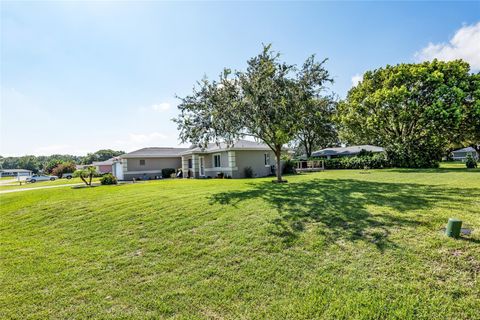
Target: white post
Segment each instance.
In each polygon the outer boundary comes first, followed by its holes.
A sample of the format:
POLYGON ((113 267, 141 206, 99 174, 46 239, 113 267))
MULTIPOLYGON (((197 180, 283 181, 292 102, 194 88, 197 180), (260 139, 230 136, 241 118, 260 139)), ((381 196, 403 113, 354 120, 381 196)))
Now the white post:
POLYGON ((196 178, 198 177, 197 170, 197 162, 198 156, 194 154, 192 154, 192 175, 195 179, 196 178))

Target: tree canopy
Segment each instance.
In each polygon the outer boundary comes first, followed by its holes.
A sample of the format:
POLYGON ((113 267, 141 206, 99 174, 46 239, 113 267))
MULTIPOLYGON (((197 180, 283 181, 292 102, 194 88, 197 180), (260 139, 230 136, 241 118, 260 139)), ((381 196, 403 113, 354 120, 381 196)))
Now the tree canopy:
POLYGON ((294 142, 295 148, 299 154, 305 154, 307 158, 311 157, 312 153, 316 149, 321 149, 338 144, 338 137, 336 128, 334 122, 334 117, 336 109, 336 102, 334 98, 330 96, 326 96, 308 100, 301 104, 301 112, 304 114, 299 118, 300 124, 299 122, 300 127, 294 142))
POLYGON ((103 161, 125 153, 122 151, 117 151, 108 149, 104 149, 93 153, 90 153, 86 156, 79 156, 55 154, 47 156, 38 156, 30 155, 18 157, 4 157, 0 156, 0 169, 18 169, 18 168, 31 170, 36 173, 41 170, 46 173, 51 173, 54 168, 60 164, 64 163, 85 164, 90 164, 94 161, 103 161))
POLYGON ((478 100, 471 91, 479 89, 473 85, 468 63, 459 60, 450 62, 434 61, 417 64, 400 64, 366 72, 361 82, 349 91, 346 99, 339 105, 338 118, 342 128, 341 136, 346 142, 375 144, 385 147, 387 154, 394 165, 404 167, 431 167, 437 165, 449 142, 456 136, 471 110, 474 123, 478 118, 471 108, 478 108, 478 100))
POLYGON ((301 103, 316 97, 324 87, 325 83, 331 81, 328 71, 323 66, 325 61, 317 62, 313 56, 309 57, 301 68, 280 61, 280 54, 271 50, 271 45, 266 45, 260 54, 248 60, 248 66, 246 71, 237 71, 233 72, 229 69, 224 69, 217 81, 209 81, 205 78, 198 83, 199 89, 194 89, 192 94, 181 99, 179 106, 180 114, 174 121, 178 124, 181 141, 203 146, 212 141, 217 142, 223 141, 230 145, 234 143, 236 139, 246 136, 250 136, 268 145, 275 154, 277 162, 277 181, 281 181, 280 159, 283 146, 293 140, 300 129, 301 103))
POLYGON ((82 163, 85 164, 90 164, 94 162, 103 161, 110 159, 110 158, 119 156, 125 153, 124 151, 117 151, 109 149, 102 149, 93 153, 89 153, 82 159, 82 163))

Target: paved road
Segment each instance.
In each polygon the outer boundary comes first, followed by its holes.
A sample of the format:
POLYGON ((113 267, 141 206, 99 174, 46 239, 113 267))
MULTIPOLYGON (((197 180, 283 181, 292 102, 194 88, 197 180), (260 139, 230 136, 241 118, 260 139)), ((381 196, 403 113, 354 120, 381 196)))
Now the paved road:
POLYGON ((71 186, 82 185, 85 183, 77 183, 73 184, 67 184, 48 186, 33 187, 29 188, 13 189, 0 191, 0 194, 16 192, 28 191, 32 190, 45 189, 62 187, 71 186))

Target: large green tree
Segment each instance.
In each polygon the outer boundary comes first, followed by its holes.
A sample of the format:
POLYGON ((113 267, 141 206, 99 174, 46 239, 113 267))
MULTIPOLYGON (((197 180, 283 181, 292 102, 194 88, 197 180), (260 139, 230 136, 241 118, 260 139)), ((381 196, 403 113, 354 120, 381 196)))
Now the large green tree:
POLYGON ((82 163, 85 164, 90 164, 93 162, 104 161, 110 159, 110 158, 119 156, 125 153, 124 151, 119 151, 108 149, 103 149, 97 151, 93 153, 89 153, 83 158, 82 163))
POLYGON ((295 139, 294 143, 297 153, 302 153, 306 154, 307 158, 311 157, 312 152, 316 149, 321 149, 338 144, 338 135, 333 120, 336 108, 336 102, 332 96, 326 96, 308 100, 300 105, 302 116, 299 117, 300 127, 295 139))
POLYGON ((368 143, 384 146, 388 156, 394 166, 411 167, 431 167, 437 165, 448 144, 459 131, 465 117, 466 109, 474 105, 470 72, 468 63, 460 60, 449 62, 435 61, 416 64, 400 64, 366 72, 361 82, 350 90, 345 100, 339 104, 338 118, 342 128, 342 138, 348 143, 368 143))
POLYGON ((331 81, 328 73, 323 65, 325 61, 317 62, 313 56, 307 59, 300 69, 281 61, 279 53, 272 51, 270 45, 266 45, 260 54, 248 60, 247 70, 233 72, 226 68, 221 74, 218 81, 210 81, 203 79, 199 84, 199 88, 194 90, 192 94, 181 99, 179 106, 180 114, 174 121, 178 124, 181 141, 203 146, 212 141, 218 142, 223 141, 230 145, 234 143, 236 139, 246 136, 250 136, 267 144, 276 155, 277 181, 282 181, 280 166, 282 147, 294 139, 299 130, 300 119, 302 115, 300 104, 305 101, 317 96, 327 81, 331 81))
POLYGON ((470 96, 468 96, 463 113, 463 120, 458 135, 458 139, 452 142, 467 146, 472 146, 480 155, 480 73, 471 75, 470 80, 470 96))
POLYGON ((36 173, 39 171, 39 163, 35 156, 31 155, 27 155, 27 156, 20 157, 17 164, 19 168, 24 169, 30 170, 36 173))

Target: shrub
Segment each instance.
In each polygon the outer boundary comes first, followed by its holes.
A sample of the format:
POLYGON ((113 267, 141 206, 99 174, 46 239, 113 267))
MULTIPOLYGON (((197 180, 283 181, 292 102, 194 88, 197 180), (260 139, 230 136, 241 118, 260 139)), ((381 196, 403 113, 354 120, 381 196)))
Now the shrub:
POLYGON ((432 142, 419 141, 414 144, 409 145, 397 143, 386 147, 386 151, 390 164, 395 167, 418 168, 439 168, 439 162, 442 157, 442 150, 432 142))
POLYGON ((88 167, 81 170, 76 170, 74 173, 74 177, 80 177, 83 182, 88 186, 91 186, 92 181, 93 177, 97 174, 95 167, 88 167))
POLYGON ((283 170, 283 174, 291 174, 295 173, 295 162, 293 160, 289 159, 287 159, 284 163, 283 170))
POLYGON ((63 174, 66 173, 71 173, 75 172, 76 168, 75 164, 72 162, 63 162, 61 163, 60 163, 51 170, 51 174, 52 174, 59 177, 60 178, 62 178, 63 174))
POLYGON ((379 153, 369 156, 360 156, 337 158, 325 160, 325 169, 363 169, 367 168, 374 169, 390 167, 390 164, 386 157, 384 153, 379 153))
POLYGON ((103 175, 100 181, 102 185, 111 185, 116 184, 118 183, 116 177, 111 174, 112 173, 108 173, 104 175, 103 175))
POLYGON ((165 168, 163 169, 162 170, 162 177, 165 178, 170 178, 172 173, 174 173, 177 171, 173 168, 165 168))
POLYGON ((469 168, 475 168, 477 167, 477 163, 475 159, 469 154, 468 156, 467 154, 466 163, 466 167, 469 168))
POLYGON ((361 149, 361 150, 358 154, 357 156, 360 157, 370 157, 374 155, 375 154, 371 151, 368 151, 364 149, 361 149))
POLYGON ((253 169, 249 166, 247 167, 245 167, 244 172, 245 178, 252 178, 253 176, 253 169))

